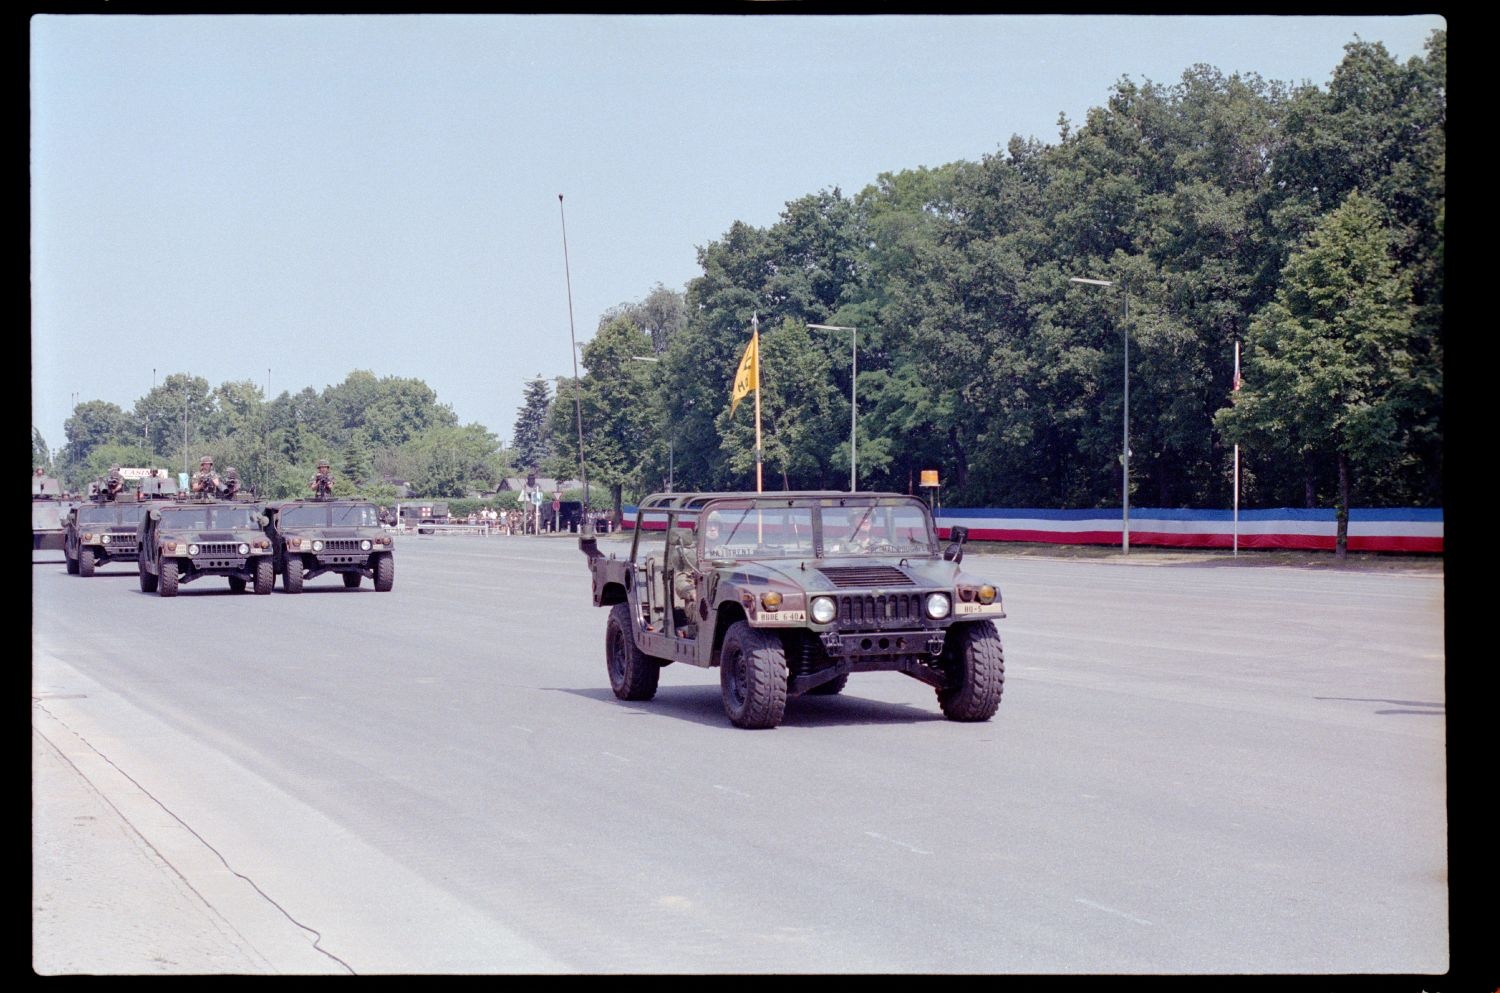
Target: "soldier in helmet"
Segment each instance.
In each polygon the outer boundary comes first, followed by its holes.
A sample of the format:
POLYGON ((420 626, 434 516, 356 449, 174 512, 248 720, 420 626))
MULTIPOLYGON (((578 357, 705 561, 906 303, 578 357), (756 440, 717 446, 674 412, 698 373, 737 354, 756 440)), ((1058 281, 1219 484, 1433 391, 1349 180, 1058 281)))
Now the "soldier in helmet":
POLYGON ((101 492, 103 499, 109 501, 114 501, 124 487, 124 482, 119 464, 113 464, 110 469, 101 492))
POLYGON ((225 499, 231 500, 235 498, 239 491, 240 487, 240 482, 237 471, 234 467, 227 467, 225 471, 221 496, 225 499))
POLYGON ((211 456, 205 455, 200 460, 200 470, 193 478, 191 482, 191 489, 193 493, 202 496, 217 496, 221 483, 220 479, 213 469, 213 461, 211 456))
POLYGON ((316 500, 323 500, 331 497, 332 485, 330 463, 325 459, 318 462, 317 471, 310 482, 316 500))

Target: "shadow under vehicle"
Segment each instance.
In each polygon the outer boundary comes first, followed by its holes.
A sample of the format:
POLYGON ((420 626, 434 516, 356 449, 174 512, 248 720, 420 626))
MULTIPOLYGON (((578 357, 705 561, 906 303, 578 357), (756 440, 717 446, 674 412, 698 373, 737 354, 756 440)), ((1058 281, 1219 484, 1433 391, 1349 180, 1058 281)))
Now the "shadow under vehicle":
POLYGON ((275 580, 270 540, 263 530, 267 520, 259 504, 247 501, 194 498, 151 505, 142 517, 137 533, 139 582, 142 592, 158 592, 161 597, 176 597, 180 585, 211 576, 226 577, 231 590, 242 592, 250 585, 256 595, 269 595, 275 580))
POLYGON ((374 503, 362 500, 335 499, 278 501, 267 504, 265 533, 272 543, 275 572, 281 575, 284 592, 301 593, 306 580, 328 573, 340 573, 345 588, 357 588, 365 577, 372 578, 376 592, 390 592, 394 581, 393 539, 380 522, 380 510, 374 503))
POLYGON ((810 492, 654 494, 641 502, 628 555, 601 554, 594 534, 579 537, 592 575, 593 603, 612 608, 606 628, 606 659, 612 690, 622 700, 647 700, 655 695, 662 666, 675 662, 720 669, 722 703, 731 722, 742 728, 773 728, 780 723, 790 696, 839 693, 853 672, 899 671, 934 687, 942 713, 954 721, 987 721, 997 710, 1003 690, 1004 652, 993 620, 1006 616, 998 586, 961 570, 965 528, 954 527, 952 543, 941 549, 929 507, 917 498, 897 494, 810 492))

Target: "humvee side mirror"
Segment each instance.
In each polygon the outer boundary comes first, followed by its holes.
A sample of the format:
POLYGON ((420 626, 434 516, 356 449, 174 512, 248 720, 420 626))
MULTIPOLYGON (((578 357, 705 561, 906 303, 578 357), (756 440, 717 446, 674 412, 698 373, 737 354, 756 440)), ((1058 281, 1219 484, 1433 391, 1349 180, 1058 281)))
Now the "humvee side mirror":
POLYGON ((962 547, 968 538, 969 530, 966 526, 955 525, 950 530, 950 544, 944 549, 943 558, 946 560, 961 563, 963 556, 963 551, 962 547))
POLYGON ((159 521, 161 516, 160 510, 156 509, 153 509, 149 511, 150 518, 154 521, 159 521))

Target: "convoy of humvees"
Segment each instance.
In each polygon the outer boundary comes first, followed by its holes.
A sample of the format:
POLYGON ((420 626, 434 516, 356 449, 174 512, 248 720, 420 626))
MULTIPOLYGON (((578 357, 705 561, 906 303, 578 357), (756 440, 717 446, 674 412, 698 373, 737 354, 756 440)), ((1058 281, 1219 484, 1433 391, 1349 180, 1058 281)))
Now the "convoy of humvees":
POLYGON ((201 496, 150 505, 139 523, 137 535, 139 584, 142 592, 156 592, 163 597, 176 597, 180 585, 211 576, 226 577, 231 590, 243 592, 249 584, 257 595, 270 594, 275 579, 270 540, 263 529, 267 521, 258 503, 201 496))
POLYGON ((275 572, 281 575, 284 592, 301 593, 306 580, 328 573, 340 573, 345 588, 357 588, 365 576, 372 579, 376 592, 391 591, 394 579, 394 551, 392 538, 380 524, 378 508, 370 501, 351 499, 275 501, 266 505, 266 533, 272 541, 275 572))
POLYGON ((961 569, 966 528, 954 527, 952 543, 941 549, 930 510, 919 498, 887 493, 783 492, 654 494, 639 505, 630 552, 623 558, 601 553, 594 535, 579 538, 590 567, 594 605, 612 607, 606 626, 606 661, 613 692, 623 700, 646 700, 655 695, 662 666, 675 662, 719 668, 724 708, 732 724, 745 728, 773 728, 781 722, 789 696, 839 693, 852 672, 898 671, 933 686, 943 713, 954 721, 982 721, 994 716, 1001 699, 1004 675, 1003 648, 993 620, 1005 616, 999 587, 961 569))

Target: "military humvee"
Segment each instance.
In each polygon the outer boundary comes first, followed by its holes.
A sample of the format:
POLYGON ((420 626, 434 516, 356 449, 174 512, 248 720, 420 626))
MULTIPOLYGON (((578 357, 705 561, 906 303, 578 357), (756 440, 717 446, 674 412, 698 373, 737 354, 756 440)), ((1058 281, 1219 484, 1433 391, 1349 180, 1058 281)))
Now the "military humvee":
POLYGON ((73 507, 64 522, 65 556, 67 573, 84 577, 92 577, 96 566, 113 562, 138 561, 138 527, 149 505, 131 498, 112 501, 96 500, 73 507))
POLYGON ((266 534, 272 540, 275 571, 281 575, 285 593, 302 593, 304 581, 331 572, 340 574, 345 588, 357 588, 366 576, 372 578, 376 592, 391 591, 394 579, 393 539, 379 523, 379 509, 370 501, 352 499, 279 501, 266 504, 266 534))
POLYGON ((673 662, 719 668, 723 703, 731 723, 744 728, 773 728, 781 722, 789 696, 840 693, 852 672, 899 671, 934 687, 942 712, 954 721, 984 721, 996 713, 1004 685, 1003 646, 992 620, 1006 616, 998 587, 961 569, 966 528, 953 527, 953 541, 942 550, 929 508, 917 498, 887 493, 785 492, 654 494, 640 504, 627 557, 601 554, 595 535, 582 535, 579 546, 588 557, 594 605, 612 607, 606 629, 606 660, 613 693, 622 700, 648 700, 656 694, 661 668, 673 662))
POLYGON ((177 596, 179 585, 209 576, 226 576, 231 589, 240 593, 251 583, 255 594, 269 595, 275 582, 270 540, 263 530, 267 520, 258 503, 193 497, 149 506, 137 530, 139 583, 142 592, 158 592, 161 597, 177 596))
POLYGON ((65 548, 63 520, 78 501, 65 499, 59 482, 56 478, 34 472, 31 479, 33 550, 61 550, 65 548))

